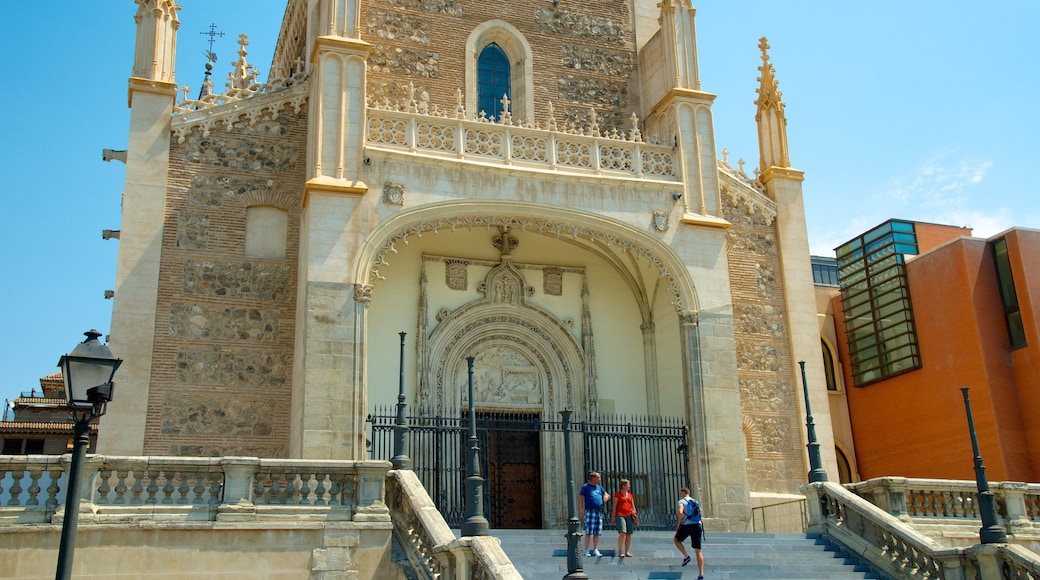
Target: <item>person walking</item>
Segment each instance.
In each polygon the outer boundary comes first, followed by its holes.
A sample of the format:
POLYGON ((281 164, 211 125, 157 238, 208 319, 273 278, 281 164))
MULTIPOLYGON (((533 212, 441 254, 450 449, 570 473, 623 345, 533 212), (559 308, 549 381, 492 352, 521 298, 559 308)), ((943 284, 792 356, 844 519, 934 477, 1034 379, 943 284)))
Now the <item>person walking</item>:
POLYGON ((634 505, 634 497, 630 490, 630 481, 626 479, 620 479, 620 489, 613 495, 614 503, 612 522, 618 531, 618 543, 617 554, 618 558, 632 557, 630 550, 632 539, 632 535, 638 522, 638 514, 634 505))
POLYGON ((676 533, 673 539, 674 544, 683 555, 682 566, 686 566, 691 560, 682 543, 686 538, 691 538, 691 543, 696 555, 699 576, 697 580, 704 580, 704 559, 701 551, 702 546, 703 530, 701 509, 698 501, 690 496, 688 487, 683 487, 680 491, 680 498, 677 504, 677 524, 676 533))
POLYGON ((611 497, 601 485, 601 475, 597 472, 591 472, 587 483, 583 485, 579 493, 584 499, 580 504, 580 517, 584 521, 585 537, 584 543, 586 556, 602 557, 602 553, 597 548, 602 531, 603 513, 604 505, 611 497), (590 537, 592 541, 593 551, 589 551, 590 537))

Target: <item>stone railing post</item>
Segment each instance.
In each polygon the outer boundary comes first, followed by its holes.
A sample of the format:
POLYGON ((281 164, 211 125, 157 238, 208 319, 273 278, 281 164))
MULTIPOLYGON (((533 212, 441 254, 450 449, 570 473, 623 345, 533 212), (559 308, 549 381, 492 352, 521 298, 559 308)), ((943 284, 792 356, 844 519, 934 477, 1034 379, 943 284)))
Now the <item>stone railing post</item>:
POLYGON ((824 531, 824 527, 826 523, 826 516, 823 509, 823 503, 826 497, 824 492, 822 482, 804 484, 801 489, 806 498, 806 504, 808 520, 808 525, 807 532, 818 533, 824 531))
POLYGON ((256 457, 224 457, 220 462, 224 472, 224 482, 222 502, 218 508, 217 521, 247 521, 256 519, 256 509, 253 501, 254 477, 260 465, 260 459, 256 457))
POLYGON ((906 496, 909 486, 908 479, 903 477, 889 477, 886 481, 882 488, 886 497, 885 504, 879 506, 895 517, 899 518, 902 521, 909 523, 912 521, 907 508, 907 503, 906 496))
POLYGON ((358 475, 356 503, 354 521, 383 522, 391 522, 389 510, 384 500, 386 476, 392 465, 387 461, 358 461, 356 467, 358 475))
POLYGON ((1025 496, 1028 489, 1028 484, 1021 482, 1003 482, 996 485, 996 496, 1003 496, 1006 513, 1005 525, 1007 532, 1013 534, 1019 531, 1032 530, 1033 525, 1029 519, 1025 500, 1025 496))
MULTIPOLYGON (((104 456, 90 455, 85 457, 79 473, 79 498, 78 509, 80 522, 97 523, 97 508, 96 504, 98 483, 98 473, 105 460, 104 456)), ((68 475, 71 467, 72 455, 63 455, 60 461, 63 473, 68 475)), ((52 523, 63 523, 65 515, 64 505, 60 505, 52 517, 52 523)))
MULTIPOLYGON (((944 580, 969 580, 968 570, 964 556, 959 549, 954 548, 935 553, 935 559, 941 563, 944 580)), ((970 578, 976 578, 973 574, 970 578)))

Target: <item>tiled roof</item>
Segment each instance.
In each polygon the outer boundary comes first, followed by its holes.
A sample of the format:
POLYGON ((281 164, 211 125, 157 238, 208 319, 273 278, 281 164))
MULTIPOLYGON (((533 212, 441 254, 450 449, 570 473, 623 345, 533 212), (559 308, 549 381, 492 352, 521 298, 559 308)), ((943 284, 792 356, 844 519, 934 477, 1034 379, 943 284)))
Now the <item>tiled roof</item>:
MULTIPOLYGON (((67 434, 71 435, 74 425, 70 422, 37 422, 15 421, 0 422, 0 434, 67 434)), ((98 430, 98 426, 96 423, 89 426, 92 433, 96 434, 98 430)))

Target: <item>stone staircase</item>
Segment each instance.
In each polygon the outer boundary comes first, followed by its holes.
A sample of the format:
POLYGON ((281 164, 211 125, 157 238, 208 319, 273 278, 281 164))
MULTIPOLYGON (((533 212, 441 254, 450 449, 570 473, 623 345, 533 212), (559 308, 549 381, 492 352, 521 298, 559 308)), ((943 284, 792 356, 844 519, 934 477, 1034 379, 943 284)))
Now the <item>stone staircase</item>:
MULTIPOLYGON (((706 580, 731 579, 777 580, 782 579, 864 579, 884 577, 820 538, 808 537, 800 534, 708 532, 703 547, 706 580)), ((638 530, 634 536, 631 549, 633 558, 619 558, 615 557, 617 532, 606 531, 600 542, 601 558, 583 558, 584 573, 592 580, 606 580, 697 579, 696 558, 685 567, 681 566, 681 556, 672 543, 672 532, 638 530)), ((492 534, 501 539, 501 547, 525 579, 561 578, 567 574, 565 530, 493 530, 492 534)), ((687 540, 687 550, 693 555, 687 540)))

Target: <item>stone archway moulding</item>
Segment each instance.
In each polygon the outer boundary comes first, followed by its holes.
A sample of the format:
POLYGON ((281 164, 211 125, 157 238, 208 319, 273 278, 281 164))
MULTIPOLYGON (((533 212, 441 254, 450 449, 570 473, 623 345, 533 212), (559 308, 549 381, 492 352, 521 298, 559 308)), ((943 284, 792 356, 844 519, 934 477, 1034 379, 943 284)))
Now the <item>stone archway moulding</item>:
POLYGON ((660 277, 666 280, 673 306, 679 315, 698 311, 698 302, 694 284, 685 266, 670 247, 649 235, 620 222, 563 208, 513 202, 507 204, 490 202, 475 203, 467 201, 443 203, 433 206, 421 206, 404 211, 389 219, 367 237, 360 247, 354 279, 368 294, 382 278, 380 270, 398 250, 398 244, 407 244, 410 239, 429 233, 478 228, 497 231, 501 226, 520 232, 531 232, 543 235, 584 240, 629 252, 658 270, 660 277))

